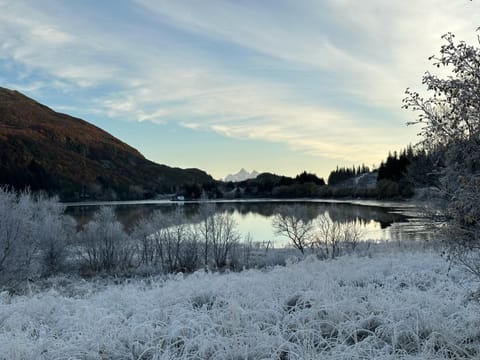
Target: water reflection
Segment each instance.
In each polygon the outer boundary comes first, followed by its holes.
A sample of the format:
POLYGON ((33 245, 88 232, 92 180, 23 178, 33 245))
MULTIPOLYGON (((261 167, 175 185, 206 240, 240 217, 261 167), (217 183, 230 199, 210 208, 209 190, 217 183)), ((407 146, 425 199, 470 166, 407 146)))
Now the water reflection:
MULTIPOLYGON (((272 217, 281 211, 282 207, 300 205, 305 207, 305 216, 311 221, 323 214, 327 215, 332 221, 340 223, 353 223, 360 224, 364 234, 363 239, 404 241, 408 240, 430 240, 433 235, 425 226, 426 219, 422 218, 411 204, 356 203, 338 202, 304 201, 242 201, 238 202, 224 201, 222 202, 209 202, 208 206, 212 207, 215 212, 227 212, 232 214, 238 224, 239 231, 245 236, 248 232, 254 241, 265 242, 271 241, 280 246, 284 246, 287 241, 274 235, 272 227, 272 217)), ((186 223, 192 222, 204 203, 189 202, 180 203, 165 201, 135 202, 88 204, 74 204, 67 207, 66 213, 76 218, 80 226, 89 221, 101 205, 115 206, 115 212, 127 230, 131 229, 140 218, 148 216, 155 211, 160 211, 167 216, 175 210, 180 207, 184 214, 186 223)))

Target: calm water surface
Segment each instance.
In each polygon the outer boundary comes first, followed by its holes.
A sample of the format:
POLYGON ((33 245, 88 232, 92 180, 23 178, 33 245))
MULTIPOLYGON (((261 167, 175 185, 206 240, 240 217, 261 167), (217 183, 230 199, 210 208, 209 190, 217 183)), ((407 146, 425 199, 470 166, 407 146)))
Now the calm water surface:
MULTIPOLYGON (((435 236, 427 225, 427 220, 423 217, 418 204, 408 202, 350 201, 320 200, 243 200, 239 201, 207 201, 218 212, 230 212, 238 224, 238 228, 243 237, 250 233, 253 241, 264 242, 269 241, 279 247, 288 244, 288 240, 273 233, 272 222, 273 216, 278 213, 281 207, 299 205, 306 206, 309 218, 314 219, 322 214, 328 215, 333 221, 342 223, 355 222, 362 227, 364 239, 397 241, 418 240, 429 240, 435 236)), ((179 209, 185 214, 185 222, 192 222, 194 217, 198 212, 202 203, 198 202, 175 202, 163 200, 149 200, 147 201, 68 203, 66 213, 75 217, 80 224, 88 222, 92 217, 94 212, 101 206, 114 206, 117 216, 127 229, 131 229, 137 220, 157 210, 167 214, 179 209)))

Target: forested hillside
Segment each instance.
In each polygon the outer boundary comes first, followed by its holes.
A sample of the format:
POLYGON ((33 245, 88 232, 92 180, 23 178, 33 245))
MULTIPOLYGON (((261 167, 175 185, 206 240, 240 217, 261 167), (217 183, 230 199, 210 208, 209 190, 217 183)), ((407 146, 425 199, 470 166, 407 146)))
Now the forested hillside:
POLYGON ((55 194, 66 200, 91 198, 116 199, 134 199, 150 197, 160 193, 172 193, 178 191, 182 186, 211 184, 214 180, 203 171, 196 169, 180 169, 157 164, 146 159, 140 152, 104 131, 86 121, 56 112, 16 91, 0 88, 0 184, 6 184, 18 189, 29 188, 33 190, 44 190, 51 194, 55 194))

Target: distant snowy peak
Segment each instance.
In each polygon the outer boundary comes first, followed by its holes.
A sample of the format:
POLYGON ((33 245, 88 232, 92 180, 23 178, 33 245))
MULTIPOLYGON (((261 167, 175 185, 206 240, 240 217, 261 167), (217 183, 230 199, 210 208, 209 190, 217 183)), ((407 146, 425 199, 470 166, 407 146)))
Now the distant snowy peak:
POLYGON ((256 178, 259 174, 258 172, 254 170, 250 173, 246 170, 243 167, 238 173, 231 175, 233 174, 231 174, 227 176, 226 175, 225 182, 240 182, 245 180, 250 179, 256 178))

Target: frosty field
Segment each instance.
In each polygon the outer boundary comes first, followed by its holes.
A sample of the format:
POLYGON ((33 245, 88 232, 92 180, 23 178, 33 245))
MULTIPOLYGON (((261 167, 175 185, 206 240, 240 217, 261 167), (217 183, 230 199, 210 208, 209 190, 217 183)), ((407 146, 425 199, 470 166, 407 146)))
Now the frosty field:
POLYGON ((191 275, 124 281, 87 281, 59 278, 50 280, 51 289, 42 291, 32 290, 30 295, 12 296, 5 292, 0 296, 0 359, 456 359, 480 357, 480 309, 474 283, 459 269, 453 268, 437 254, 429 251, 396 251, 369 256, 345 256, 332 261, 309 259, 283 267, 223 274, 198 272, 191 275))

